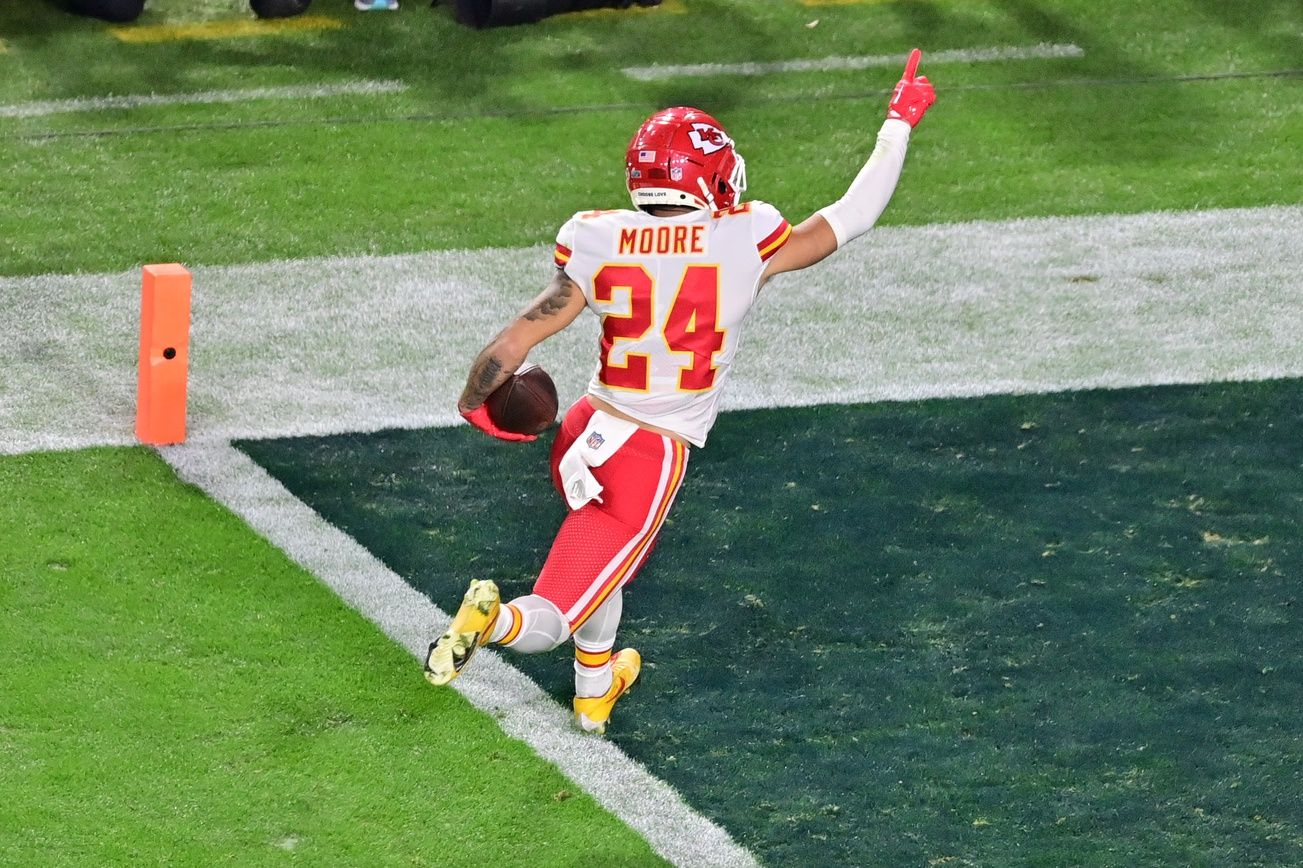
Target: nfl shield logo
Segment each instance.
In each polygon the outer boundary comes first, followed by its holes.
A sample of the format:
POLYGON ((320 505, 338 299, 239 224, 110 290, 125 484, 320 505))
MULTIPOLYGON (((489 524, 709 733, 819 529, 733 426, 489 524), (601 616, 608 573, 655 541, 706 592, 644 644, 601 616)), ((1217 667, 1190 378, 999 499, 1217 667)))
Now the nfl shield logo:
POLYGON ((638 153, 638 159, 640 163, 654 162, 656 159, 656 150, 640 150, 638 153))
POLYGON ((670 171, 671 180, 678 181, 682 180, 683 175, 683 171, 681 167, 672 167, 670 171))
POLYGON ((595 450, 600 448, 605 442, 604 437, 599 432, 595 431, 590 434, 586 440, 586 443, 589 448, 595 450))

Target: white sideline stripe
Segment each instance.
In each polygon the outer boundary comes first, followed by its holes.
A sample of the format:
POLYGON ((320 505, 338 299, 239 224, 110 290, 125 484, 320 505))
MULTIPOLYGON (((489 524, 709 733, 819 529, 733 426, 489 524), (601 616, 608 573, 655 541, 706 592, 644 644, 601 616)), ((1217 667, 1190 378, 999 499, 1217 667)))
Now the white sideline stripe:
MULTIPOLYGON (((833 56, 823 58, 768 62, 712 63, 677 65, 659 65, 628 67, 621 69, 626 76, 639 81, 654 81, 675 78, 720 75, 757 76, 788 72, 864 70, 870 68, 904 66, 909 55, 905 53, 859 56, 833 56)), ((924 54, 921 66, 924 73, 929 65, 945 63, 968 63, 1039 59, 1076 59, 1084 56, 1084 49, 1074 44, 1040 43, 1028 46, 997 46, 978 48, 931 51, 924 54)))
POLYGON ((358 80, 333 84, 285 86, 219 90, 165 94, 144 94, 74 98, 46 101, 37 101, 0 105, 0 118, 29 118, 64 113, 98 111, 168 105, 234 103, 271 99, 310 99, 350 95, 379 95, 403 92, 408 86, 399 80, 358 80))
MULTIPOLYGON (((877 228, 811 270, 779 278, 766 288, 750 319, 722 401, 725 410, 1303 376, 1303 205, 1259 208, 1017 220, 877 228)), ((550 278, 552 248, 530 248, 311 259, 236 266, 195 267, 188 436, 199 442, 460 424, 454 407, 472 357, 550 278)), ((133 443, 141 274, 133 272, 0 278, 0 454, 133 443)), ((581 395, 596 363, 597 318, 586 315, 531 354, 552 374, 564 403, 581 395)))
MULTIPOLYGON (((476 655, 477 663, 452 685, 473 705, 494 717, 508 735, 524 742, 646 839, 656 852, 677 866, 755 866, 754 856, 736 844, 724 830, 692 810, 672 787, 654 776, 607 740, 579 733, 570 715, 526 676, 489 648, 476 655)), ((312 511, 246 455, 225 442, 168 447, 159 451, 182 479, 197 486, 245 520, 254 529, 326 584, 347 604, 361 613, 419 660, 424 658, 430 638, 445 629, 450 617, 393 572, 356 541, 312 511)))

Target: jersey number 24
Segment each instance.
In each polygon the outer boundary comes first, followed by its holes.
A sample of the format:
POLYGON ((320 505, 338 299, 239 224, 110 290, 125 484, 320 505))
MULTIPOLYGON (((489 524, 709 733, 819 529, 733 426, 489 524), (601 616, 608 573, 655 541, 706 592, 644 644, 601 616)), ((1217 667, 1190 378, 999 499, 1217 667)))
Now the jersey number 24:
MULTIPOLYGON (((690 360, 679 368, 678 387, 681 391, 705 392, 714 386, 716 370, 713 357, 723 347, 725 332, 716 327, 720 302, 719 265, 694 264, 686 267, 660 333, 670 353, 689 355, 690 360)), ((618 340, 642 340, 653 327, 655 280, 642 265, 604 265, 593 278, 595 300, 600 303, 613 301, 616 292, 629 292, 630 312, 626 315, 605 315, 602 320, 600 382, 612 388, 645 391, 649 390, 651 358, 647 353, 628 352, 623 365, 611 365, 610 353, 618 340)))

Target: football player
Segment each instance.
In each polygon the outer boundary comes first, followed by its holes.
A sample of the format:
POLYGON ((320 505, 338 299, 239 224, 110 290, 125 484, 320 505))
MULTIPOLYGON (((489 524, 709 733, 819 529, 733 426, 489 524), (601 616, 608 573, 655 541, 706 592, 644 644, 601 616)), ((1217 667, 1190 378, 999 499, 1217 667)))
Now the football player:
POLYGON ((590 308, 602 322, 598 364, 586 394, 568 410, 551 450, 552 480, 570 507, 531 593, 503 603, 492 581, 473 580, 448 630, 430 646, 424 672, 432 683, 443 686, 459 675, 480 646, 492 642, 526 654, 548 651, 573 638, 575 649, 575 716, 583 730, 603 733, 615 703, 638 677, 641 660, 633 648, 612 653, 622 609, 622 590, 646 560, 685 476, 691 448, 703 446, 716 415, 746 315, 768 278, 815 264, 872 227, 888 203, 901 172, 911 131, 936 99, 932 85, 916 72, 921 52, 915 48, 893 93, 872 154, 843 197, 792 228, 772 204, 740 199, 746 188, 745 163, 719 121, 697 108, 677 107, 654 113, 636 132, 626 153, 626 179, 634 210, 578 212, 559 230, 555 250, 556 272, 547 288, 477 355, 459 402, 459 411, 476 428, 507 441, 535 439, 499 429, 489 417, 484 399, 523 364, 530 350, 590 308))

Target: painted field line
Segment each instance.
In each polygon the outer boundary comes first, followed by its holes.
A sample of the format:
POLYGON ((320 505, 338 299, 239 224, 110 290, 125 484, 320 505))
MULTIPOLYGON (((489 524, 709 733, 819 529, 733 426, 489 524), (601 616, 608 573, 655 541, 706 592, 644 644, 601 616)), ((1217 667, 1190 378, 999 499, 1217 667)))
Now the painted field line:
MULTIPOLYGON (((655 81, 675 78, 723 75, 757 76, 788 72, 864 70, 870 68, 903 66, 908 56, 906 52, 897 54, 857 56, 833 56, 823 58, 768 62, 717 63, 626 67, 621 70, 628 77, 642 81, 655 81)), ((931 51, 924 54, 924 66, 945 63, 971 63, 1039 59, 1076 59, 1084 56, 1084 50, 1073 44, 1040 43, 1028 46, 1007 46, 931 51)))
MULTIPOLYGON (((630 102, 547 107, 492 109, 441 114, 427 112, 378 115, 339 115, 274 119, 238 120, 54 130, 10 132, 0 132, 0 140, 49 141, 68 138, 108 137, 206 130, 239 130, 397 123, 455 123, 498 118, 544 118, 608 112, 645 112, 647 104, 630 102)), ((1060 88, 1124 88, 1143 86, 1296 78, 1303 76, 1303 68, 1294 69, 1222 72, 1218 73, 1107 78, 1037 79, 1019 82, 956 84, 947 85, 945 93, 994 90, 1050 90, 1060 88)), ((746 101, 753 105, 777 105, 791 103, 850 101, 880 98, 891 92, 888 87, 858 91, 787 94, 751 94, 746 101)))
POLYGON ((109 27, 109 32, 118 40, 127 43, 145 44, 181 41, 257 37, 302 32, 340 29, 344 25, 337 19, 324 16, 303 15, 298 17, 272 20, 250 19, 240 19, 189 24, 136 26, 130 25, 109 27))
MULTIPOLYGON (((1303 205, 1241 209, 1032 219, 876 229, 805 273, 781 276, 766 288, 748 324, 722 403, 725 410, 1303 376, 1303 307, 1299 279, 1303 271, 1303 205), (903 259, 899 250, 923 251, 903 259)), ((455 405, 473 355, 549 280, 551 248, 539 247, 294 260, 235 266, 194 266, 189 432, 192 439, 210 441, 459 424, 455 405)), ((0 453, 133 443, 141 274, 133 272, 0 278, 0 453)), ((531 355, 552 373, 565 403, 581 394, 596 362, 597 318, 586 314, 531 355)))
POLYGON ((273 99, 314 99, 341 96, 361 95, 366 96, 398 93, 407 89, 407 85, 397 80, 357 80, 330 84, 300 85, 218 90, 165 94, 143 94, 73 98, 0 105, 0 118, 29 118, 64 113, 98 111, 169 105, 236 103, 273 99))
MULTIPOLYGON (((524 742, 647 840, 654 850, 673 864, 685 866, 755 866, 754 856, 734 842, 728 833, 690 808, 673 788, 653 775, 606 740, 581 733, 573 726, 571 715, 528 678, 491 649, 484 649, 476 656, 477 663, 452 685, 471 703, 496 719, 506 734, 524 742)), ((243 453, 226 443, 167 447, 159 451, 183 480, 198 486, 331 588, 346 604, 360 612, 416 658, 423 660, 430 638, 445 629, 450 617, 388 568, 352 538, 323 519, 243 453)), ((417 664, 412 663, 412 678, 421 678, 417 664)))

